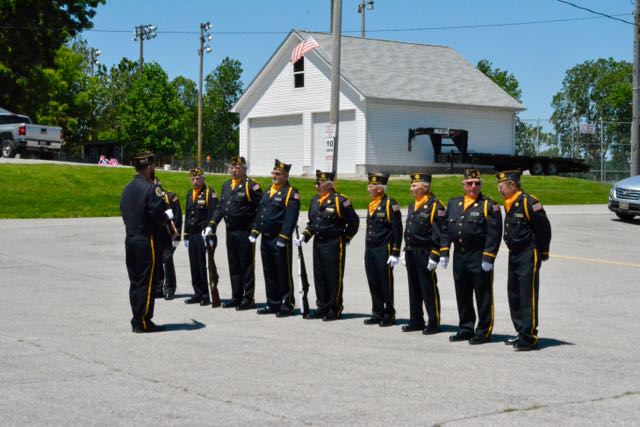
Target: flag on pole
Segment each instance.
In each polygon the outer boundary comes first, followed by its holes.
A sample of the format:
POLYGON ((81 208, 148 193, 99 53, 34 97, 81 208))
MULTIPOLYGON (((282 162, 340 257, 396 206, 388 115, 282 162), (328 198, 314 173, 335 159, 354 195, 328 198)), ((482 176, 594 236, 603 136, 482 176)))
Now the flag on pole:
POLYGON ((292 63, 296 63, 300 58, 304 56, 305 53, 320 46, 311 36, 308 36, 306 40, 298 44, 293 50, 291 55, 291 59, 290 59, 292 63))

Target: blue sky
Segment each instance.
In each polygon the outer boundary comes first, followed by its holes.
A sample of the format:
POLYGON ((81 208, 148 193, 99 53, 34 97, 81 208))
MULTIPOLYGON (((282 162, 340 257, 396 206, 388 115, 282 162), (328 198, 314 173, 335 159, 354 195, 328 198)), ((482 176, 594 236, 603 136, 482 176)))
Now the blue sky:
MULTIPOLYGON (((474 65, 484 57, 498 67, 510 71, 520 82, 526 111, 520 114, 523 119, 548 118, 552 112, 550 105, 552 97, 561 87, 566 70, 586 60, 607 57, 631 62, 633 53, 633 26, 614 20, 602 18, 552 23, 471 28, 437 29, 433 27, 469 26, 580 18, 595 18, 593 14, 553 0, 375 0, 375 9, 366 13, 367 37, 448 46, 455 49, 474 65)), ((205 74, 211 71, 226 56, 239 60, 244 68, 242 79, 247 86, 292 28, 329 32, 330 0, 107 0, 107 4, 98 8, 94 20, 94 31, 87 31, 82 34, 90 46, 102 50, 101 62, 109 67, 125 57, 136 61, 139 56, 139 44, 132 40, 134 26, 142 24, 155 24, 158 28, 158 37, 144 44, 145 60, 159 63, 172 78, 182 75, 197 82, 198 70, 198 35, 200 22, 210 21, 213 26, 212 52, 205 56, 205 74)), ((618 17, 632 22, 634 5, 631 0, 570 0, 576 4, 611 15, 626 14, 618 17)), ((357 12, 358 0, 343 0, 342 34, 360 36, 361 17, 357 12)))

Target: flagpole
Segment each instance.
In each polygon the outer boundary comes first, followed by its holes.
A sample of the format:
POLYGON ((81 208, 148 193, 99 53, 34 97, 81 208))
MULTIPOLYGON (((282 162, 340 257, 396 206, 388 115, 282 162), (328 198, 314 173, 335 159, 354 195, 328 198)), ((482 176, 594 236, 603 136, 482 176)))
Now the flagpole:
POLYGON ((333 19, 332 28, 333 32, 332 37, 332 63, 331 86, 330 123, 335 126, 335 133, 333 145, 333 155, 332 172, 335 174, 333 179, 337 181, 338 157, 339 127, 339 105, 340 83, 340 64, 341 42, 341 20, 342 0, 334 0, 333 19))

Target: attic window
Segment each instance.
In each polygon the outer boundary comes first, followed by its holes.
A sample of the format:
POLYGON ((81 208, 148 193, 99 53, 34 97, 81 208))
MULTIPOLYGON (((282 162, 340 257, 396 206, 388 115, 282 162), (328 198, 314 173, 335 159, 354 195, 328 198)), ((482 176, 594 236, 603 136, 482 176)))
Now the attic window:
POLYGON ((293 64, 294 87, 295 88, 299 88, 304 87, 304 57, 301 57, 298 61, 293 64))

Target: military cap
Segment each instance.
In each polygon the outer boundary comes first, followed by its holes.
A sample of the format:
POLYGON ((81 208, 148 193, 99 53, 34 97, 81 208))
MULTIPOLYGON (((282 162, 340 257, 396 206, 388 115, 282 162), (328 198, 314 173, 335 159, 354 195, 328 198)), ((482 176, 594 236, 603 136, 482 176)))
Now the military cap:
POLYGON ((289 172, 291 168, 291 164, 287 164, 277 159, 275 159, 274 170, 278 170, 282 172, 289 173, 289 172))
POLYGON ((412 183, 416 182, 420 182, 431 183, 432 179, 432 178, 431 174, 416 172, 418 173, 412 173, 411 176, 411 181, 412 183))
POLYGON ((499 183, 507 181, 512 181, 516 183, 520 182, 521 170, 519 169, 515 170, 510 170, 498 172, 496 175, 497 181, 499 183))
POLYGON ((237 165, 246 166, 246 161, 244 157, 242 156, 233 156, 230 161, 230 165, 234 165, 233 166, 237 165))
POLYGON ((141 151, 134 155, 132 159, 134 167, 138 169, 154 164, 154 153, 147 151, 141 151))
POLYGON ((388 181, 389 177, 389 175, 388 174, 376 173, 369 173, 368 176, 368 183, 371 185, 386 185, 388 181))
POLYGON ((200 167, 196 167, 196 168, 191 169, 189 173, 190 177, 202 176, 204 175, 204 171, 200 167))
POLYGON ((474 168, 470 169, 466 169, 464 172, 464 178, 465 180, 470 179, 481 179, 481 175, 479 170, 477 169, 472 169, 474 168))
POLYGON ((318 182, 333 181, 336 175, 332 172, 324 172, 320 170, 316 170, 316 181, 318 182))

